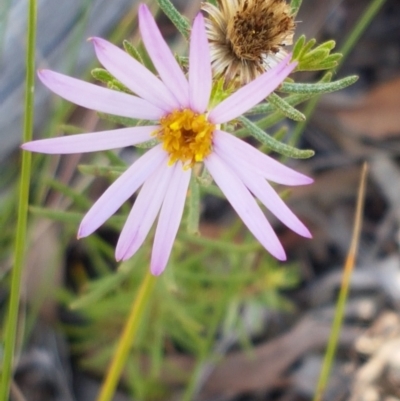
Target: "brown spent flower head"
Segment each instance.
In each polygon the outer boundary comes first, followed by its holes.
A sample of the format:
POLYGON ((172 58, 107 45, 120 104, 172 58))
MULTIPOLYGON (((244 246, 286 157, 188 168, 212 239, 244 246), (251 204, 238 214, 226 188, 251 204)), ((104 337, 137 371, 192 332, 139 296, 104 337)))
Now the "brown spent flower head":
POLYGON ((294 19, 290 7, 285 0, 218 0, 219 8, 209 3, 202 3, 202 9, 209 15, 206 19, 206 28, 210 46, 212 64, 215 76, 224 76, 226 86, 237 77, 241 86, 246 84, 282 60, 287 53, 282 47, 292 44, 295 26, 294 19))

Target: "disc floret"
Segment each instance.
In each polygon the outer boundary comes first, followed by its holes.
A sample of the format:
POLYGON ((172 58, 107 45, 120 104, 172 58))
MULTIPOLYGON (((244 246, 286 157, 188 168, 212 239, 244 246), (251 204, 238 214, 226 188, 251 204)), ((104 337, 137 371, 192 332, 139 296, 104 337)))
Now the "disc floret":
POLYGON ((176 110, 165 116, 160 119, 161 128, 156 133, 157 138, 163 143, 163 149, 170 154, 169 164, 171 165, 179 160, 187 167, 191 167, 197 162, 203 161, 212 151, 212 141, 213 133, 215 129, 215 125, 209 122, 205 114, 198 114, 190 109, 185 109, 181 110, 176 110))

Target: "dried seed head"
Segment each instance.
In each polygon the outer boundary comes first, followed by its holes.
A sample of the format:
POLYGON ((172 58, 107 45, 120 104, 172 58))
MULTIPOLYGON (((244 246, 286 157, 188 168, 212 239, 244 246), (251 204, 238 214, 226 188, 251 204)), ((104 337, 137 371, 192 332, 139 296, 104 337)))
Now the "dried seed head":
POLYGON ((237 55, 238 58, 254 61, 261 60, 264 54, 279 52, 281 46, 285 45, 289 36, 293 37, 294 21, 288 13, 290 9, 286 2, 281 0, 273 0, 269 1, 261 0, 245 0, 240 6, 233 19, 228 22, 227 29, 227 40, 231 43, 233 52, 237 55))
POLYGON ((238 77, 241 85, 247 83, 281 60, 286 54, 282 47, 292 44, 295 24, 290 7, 285 0, 218 0, 219 8, 204 2, 201 8, 209 14, 206 20, 207 33, 210 44, 211 56, 213 68, 216 75, 224 75, 226 84, 238 77))

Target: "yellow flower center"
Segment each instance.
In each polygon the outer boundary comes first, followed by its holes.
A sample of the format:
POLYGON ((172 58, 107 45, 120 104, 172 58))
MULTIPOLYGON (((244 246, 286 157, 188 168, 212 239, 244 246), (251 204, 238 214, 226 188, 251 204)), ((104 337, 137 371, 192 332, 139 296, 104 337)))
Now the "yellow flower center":
POLYGON ((175 110, 171 113, 161 118, 160 122, 161 128, 154 133, 163 144, 163 149, 168 152, 170 156, 169 163, 171 165, 179 160, 188 168, 193 166, 196 162, 200 162, 212 152, 212 139, 215 126, 208 121, 205 114, 197 114, 188 108, 183 110, 175 110))

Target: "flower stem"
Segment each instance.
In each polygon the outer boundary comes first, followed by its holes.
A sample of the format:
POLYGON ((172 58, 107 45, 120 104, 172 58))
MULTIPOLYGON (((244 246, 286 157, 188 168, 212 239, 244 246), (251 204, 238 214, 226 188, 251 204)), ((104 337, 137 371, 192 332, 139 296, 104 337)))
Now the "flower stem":
MULTIPOLYGON (((22 160, 21 173, 19 187, 19 197, 18 212, 14 256, 14 262, 11 279, 10 295, 7 319, 4 336, 4 355, 0 383, 0 400, 4 400, 8 399, 13 366, 13 359, 16 340, 20 295, 21 279, 24 261, 29 195, 31 168, 31 152, 22 152, 22 160)), ((34 93, 35 55, 36 31, 37 7, 36 0, 29 0, 28 15, 27 38, 26 63, 25 98, 25 108, 23 132, 23 143, 32 140, 33 127, 34 93)))
POLYGON ((362 222, 362 214, 364 206, 367 171, 367 165, 366 162, 363 166, 357 200, 356 214, 355 219, 351 244, 345 264, 341 286, 336 306, 334 318, 326 352, 316 389, 313 401, 321 401, 323 397, 329 378, 332 364, 335 355, 341 328, 350 286, 351 275, 354 268, 362 222))
POLYGON ((170 0, 157 0, 158 5, 173 23, 179 31, 183 36, 184 38, 188 39, 190 31, 190 24, 186 18, 180 14, 178 10, 175 7, 170 0))
POLYGON ((156 277, 154 276, 148 271, 140 287, 136 298, 133 303, 130 313, 111 363, 105 380, 103 384, 99 395, 97 401, 111 401, 119 381, 124 366, 129 355, 129 351, 131 347, 139 328, 140 322, 156 281, 156 277))

